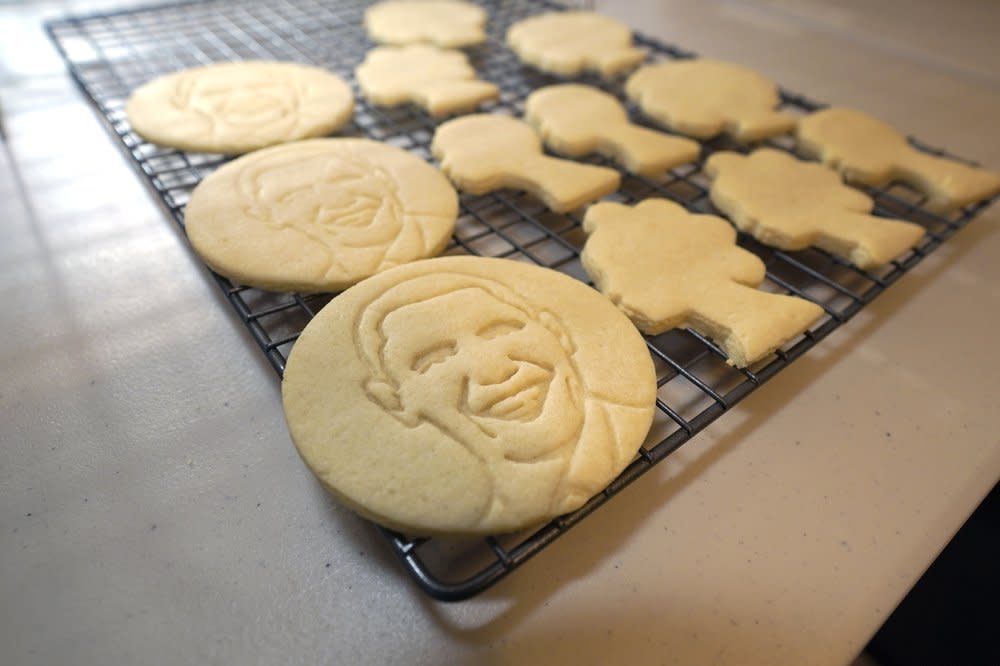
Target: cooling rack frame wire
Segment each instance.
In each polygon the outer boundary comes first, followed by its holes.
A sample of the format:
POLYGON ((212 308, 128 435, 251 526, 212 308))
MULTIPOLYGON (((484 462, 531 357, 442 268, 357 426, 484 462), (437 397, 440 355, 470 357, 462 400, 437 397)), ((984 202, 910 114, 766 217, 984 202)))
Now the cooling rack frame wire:
MULTIPOLYGON (((214 61, 268 58, 323 65, 351 82, 356 98, 355 118, 337 136, 364 136, 402 147, 430 160, 429 143, 438 121, 412 106, 389 109, 372 108, 359 93, 351 73, 371 44, 359 23, 365 3, 350 0, 328 3, 317 0, 245 0, 227 3, 211 0, 145 6, 47 21, 45 27, 76 82, 140 176, 183 232, 183 209, 194 185, 229 158, 160 148, 142 140, 128 127, 123 104, 132 89, 157 75, 214 61)), ((764 288, 807 298, 822 306, 826 315, 802 336, 749 370, 738 370, 725 365, 723 352, 710 340, 692 331, 674 331, 646 339, 658 373, 657 415, 651 434, 635 459, 616 480, 578 510, 527 533, 465 540, 412 538, 378 526, 409 574, 426 593, 439 600, 459 600, 475 595, 509 574, 843 324, 991 203, 985 200, 946 217, 923 210, 926 198, 902 184, 863 188, 876 201, 875 214, 918 222, 928 230, 921 245, 877 271, 862 271, 818 249, 789 253, 768 248, 740 233, 739 243, 762 258, 768 268, 764 288)), ((444 254, 478 254, 530 261, 587 280, 578 259, 584 236, 579 215, 555 215, 530 196, 507 190, 480 196, 463 195, 457 231, 444 254)), ((333 295, 278 294, 241 286, 212 273, 230 303, 279 376, 299 331, 333 295)), ((488 0, 490 41, 467 52, 481 77, 501 86, 501 98, 484 106, 484 111, 521 116, 525 96, 536 87, 566 80, 523 67, 501 41, 510 22, 559 5, 525 0, 488 0)), ((702 167, 705 157, 719 150, 748 151, 748 147, 722 137, 703 143, 701 161, 674 169, 660 179, 623 174, 622 188, 611 199, 631 204, 648 196, 664 196, 696 212, 713 212, 702 167)), ((649 50, 651 59, 690 58, 695 54, 637 34, 636 42, 649 50)), ((782 90, 782 109, 805 114, 822 106, 803 96, 782 90)), ((610 83, 589 75, 573 79, 599 86, 625 102, 620 79, 610 83)), ((794 143, 786 137, 765 142, 769 146, 794 153, 794 143)), ((630 104, 631 120, 650 125, 630 104)), ((607 160, 594 156, 588 162, 614 167, 607 160)), ((915 141, 917 148, 936 154, 945 154, 915 141)))

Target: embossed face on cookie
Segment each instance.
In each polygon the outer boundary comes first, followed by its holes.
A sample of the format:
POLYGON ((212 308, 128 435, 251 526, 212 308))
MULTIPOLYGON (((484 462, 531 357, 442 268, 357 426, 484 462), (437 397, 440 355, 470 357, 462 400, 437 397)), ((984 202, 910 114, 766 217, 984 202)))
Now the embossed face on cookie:
POLYGON ((551 313, 533 308, 498 284, 479 278, 449 275, 444 289, 440 280, 431 281, 423 299, 399 305, 383 314, 377 324, 382 347, 373 358, 377 378, 367 384, 368 394, 396 417, 411 426, 426 420, 466 446, 481 459, 496 459, 499 455, 511 462, 537 461, 577 441, 582 430, 584 417, 584 388, 572 359, 574 346, 560 323, 551 313))
POLYGON ((218 71, 204 72, 179 77, 170 100, 174 107, 192 112, 192 118, 201 118, 214 132, 224 132, 249 126, 254 128, 294 126, 297 121, 296 113, 301 105, 301 96, 297 85, 286 77, 254 71, 226 68, 218 71))
POLYGON ((295 229, 317 242, 347 250, 373 248, 380 250, 387 248, 397 239, 406 220, 393 178, 382 169, 362 159, 336 159, 319 147, 314 157, 304 153, 268 155, 247 166, 240 175, 240 189, 247 204, 247 214, 277 228, 295 229))

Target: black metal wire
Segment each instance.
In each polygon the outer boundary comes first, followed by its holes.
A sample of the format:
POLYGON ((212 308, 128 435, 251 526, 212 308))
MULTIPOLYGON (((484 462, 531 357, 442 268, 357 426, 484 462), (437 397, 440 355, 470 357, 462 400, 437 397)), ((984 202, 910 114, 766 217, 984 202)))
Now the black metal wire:
MULTIPOLYGON (((129 156, 137 171, 183 230, 185 205, 196 183, 228 160, 225 156, 182 152, 146 143, 131 130, 124 115, 124 102, 134 89, 157 75, 216 61, 266 58, 323 65, 351 82, 357 98, 354 120, 336 135, 380 139, 430 159, 429 145, 438 121, 411 105, 388 110, 369 105, 359 93, 352 72, 372 45, 360 27, 365 3, 354 0, 244 0, 237 2, 189 2, 60 19, 45 25, 75 79, 129 156)), ((398 558, 423 590, 439 600, 458 600, 474 595, 510 573, 831 333, 975 216, 989 201, 974 205, 945 218, 920 208, 927 198, 902 184, 864 189, 876 201, 875 214, 919 222, 929 231, 922 244, 878 273, 862 271, 820 250, 775 251, 741 234, 739 243, 762 258, 767 266, 767 288, 813 300, 827 313, 810 331, 752 368, 741 370, 728 366, 717 344, 694 331, 674 331, 646 340, 658 371, 657 409, 663 421, 629 467, 609 486, 580 509, 529 533, 474 540, 416 539, 380 527, 398 558)), ((446 254, 475 254, 513 258, 559 270, 586 281, 578 256, 585 240, 578 216, 553 214, 529 195, 505 191, 482 196, 462 195, 460 219, 446 254)), ((304 326, 333 295, 278 294, 242 286, 213 274, 229 301, 277 372, 282 374, 288 353, 304 326)), ((488 0, 490 41, 467 52, 480 75, 502 87, 500 99, 486 105, 484 110, 521 116, 526 95, 538 87, 564 80, 523 66, 502 42, 509 23, 556 5, 525 0, 488 0)), ((649 196, 664 196, 698 212, 714 212, 709 198, 702 161, 675 169, 659 179, 624 174, 616 200, 631 204, 649 196)), ((649 50, 651 59, 690 58, 696 54, 639 35, 635 41, 649 50)), ((782 89, 783 108, 806 114, 823 105, 782 89)), ((750 147, 721 138, 703 143, 702 160, 720 149, 748 152, 750 147)), ((576 78, 600 87, 626 101, 620 81, 610 82, 588 75, 576 78)), ((795 145, 785 137, 766 142, 780 150, 793 151, 795 145)), ((614 167, 595 155, 588 162, 614 167)), ((635 122, 646 122, 628 103, 635 122)), ((914 142, 921 149, 938 154, 943 152, 914 142)))

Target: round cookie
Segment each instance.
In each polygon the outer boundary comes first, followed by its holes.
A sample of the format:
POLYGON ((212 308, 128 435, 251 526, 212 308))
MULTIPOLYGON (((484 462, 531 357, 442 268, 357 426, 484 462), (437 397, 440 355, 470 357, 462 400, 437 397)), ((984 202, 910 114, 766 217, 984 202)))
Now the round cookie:
POLYGON ((488 16, 483 9, 470 3, 457 0, 388 0, 369 7, 364 13, 364 24, 370 37, 376 42, 393 45, 405 45, 419 43, 430 43, 445 48, 459 48, 476 45, 486 40, 484 26, 488 16))
POLYGON ((335 496, 368 519, 411 534, 477 534, 500 533, 527 527, 575 509, 606 486, 633 459, 652 422, 656 390, 655 372, 643 339, 625 316, 595 290, 561 273, 516 261, 463 256, 416 262, 378 274, 336 297, 309 323, 291 351, 282 383, 283 406, 291 437, 307 465, 335 496))
POLYGON ((796 126, 796 116, 775 110, 781 100, 778 86, 756 71, 733 63, 703 58, 666 61, 644 66, 629 77, 625 87, 627 96, 640 107, 643 113, 669 129, 701 139, 708 139, 725 132, 743 143, 757 141, 790 131, 796 126))
POLYGON ((645 50, 632 46, 632 31, 627 25, 613 18, 592 11, 555 11, 529 17, 512 24, 505 35, 507 43, 523 62, 545 72, 567 77, 577 76, 585 70, 595 71, 608 78, 640 64, 645 57, 645 50))
POLYGON ((126 114, 133 129, 145 139, 154 143, 188 151, 233 154, 240 154, 278 143, 326 135, 346 124, 353 114, 353 95, 347 84, 337 76, 323 69, 294 63, 248 61, 215 64, 185 70, 155 79, 135 90, 126 103, 126 114))
POLYGON ((310 139, 272 147, 235 159, 208 176, 195 189, 185 211, 186 232, 195 250, 211 268, 241 284, 279 291, 319 292, 340 290, 383 269, 439 253, 449 241, 458 213, 457 195, 445 176, 417 156, 398 148, 368 139, 310 139))

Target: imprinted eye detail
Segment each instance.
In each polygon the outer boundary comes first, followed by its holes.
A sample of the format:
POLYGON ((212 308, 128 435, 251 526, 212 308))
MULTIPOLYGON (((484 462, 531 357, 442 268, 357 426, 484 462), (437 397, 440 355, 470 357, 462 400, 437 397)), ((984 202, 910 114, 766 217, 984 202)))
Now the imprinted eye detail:
POLYGON ((417 355, 412 362, 411 367, 415 372, 422 374, 426 372, 435 364, 441 362, 454 355, 457 350, 456 344, 453 340, 432 347, 417 355))
POLYGON ((516 332, 524 328, 524 322, 511 319, 509 320, 499 320, 490 323, 476 331, 477 336, 484 339, 491 339, 516 332))

